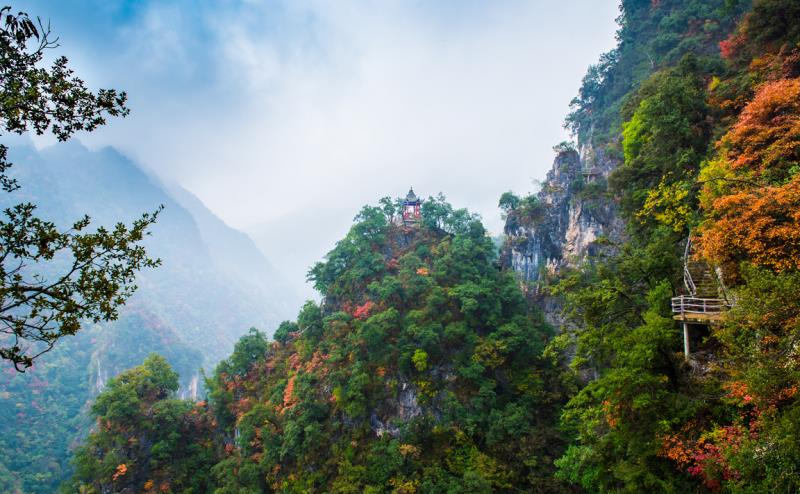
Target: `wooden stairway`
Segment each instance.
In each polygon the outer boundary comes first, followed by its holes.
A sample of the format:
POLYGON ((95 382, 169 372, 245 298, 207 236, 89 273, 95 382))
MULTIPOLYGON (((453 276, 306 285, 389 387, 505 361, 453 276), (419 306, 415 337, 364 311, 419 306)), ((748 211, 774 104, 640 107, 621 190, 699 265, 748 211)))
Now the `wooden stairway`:
POLYGON ((672 309, 675 319, 682 322, 684 337, 684 355, 688 361, 690 353, 689 342, 689 324, 708 325, 720 321, 724 311, 730 307, 723 284, 714 270, 705 260, 699 258, 695 254, 691 239, 688 238, 684 255, 684 284, 688 294, 672 298, 672 309))
POLYGON ((689 295, 696 298, 720 298, 720 287, 713 269, 703 260, 690 258, 686 260, 684 277, 688 276, 691 281, 686 280, 687 287, 692 286, 689 295))

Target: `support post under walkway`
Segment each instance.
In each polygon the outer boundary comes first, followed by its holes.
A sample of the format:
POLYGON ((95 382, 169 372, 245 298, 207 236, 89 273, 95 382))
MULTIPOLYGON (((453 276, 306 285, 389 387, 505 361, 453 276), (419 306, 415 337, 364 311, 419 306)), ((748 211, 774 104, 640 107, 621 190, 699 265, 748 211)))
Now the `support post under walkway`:
POLYGON ((690 348, 689 331, 688 324, 684 319, 683 324, 683 331, 684 353, 685 358, 688 362, 690 355, 690 348))

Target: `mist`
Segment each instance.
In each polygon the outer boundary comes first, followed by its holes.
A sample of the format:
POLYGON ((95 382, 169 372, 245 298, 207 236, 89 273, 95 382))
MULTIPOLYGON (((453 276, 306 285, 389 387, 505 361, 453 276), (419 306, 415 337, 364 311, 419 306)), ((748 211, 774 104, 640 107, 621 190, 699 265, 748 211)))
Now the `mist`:
POLYGON ((113 87, 128 90, 132 114, 80 139, 91 148, 114 145, 162 180, 188 189, 227 224, 249 233, 282 274, 310 297, 314 294, 304 283, 306 269, 322 257, 345 232, 360 207, 385 195, 402 196, 411 185, 423 197, 443 192, 454 205, 478 212, 493 235, 503 230, 497 200, 504 191, 528 192, 552 163, 552 146, 569 137, 560 125, 588 65, 613 46, 618 2, 577 1, 571 2, 517 1, 481 2, 234 1, 215 3, 174 0, 155 2, 85 2, 80 5, 52 5, 40 0, 24 5, 31 14, 48 17, 76 71, 94 87, 113 87))

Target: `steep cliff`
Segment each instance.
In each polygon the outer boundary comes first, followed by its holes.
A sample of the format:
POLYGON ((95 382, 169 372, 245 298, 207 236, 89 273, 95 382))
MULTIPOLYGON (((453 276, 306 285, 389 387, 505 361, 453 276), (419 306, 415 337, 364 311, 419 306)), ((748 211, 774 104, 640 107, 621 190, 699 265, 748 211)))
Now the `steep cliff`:
MULTIPOLYGON (((576 267, 602 253, 608 254, 623 237, 624 224, 619 215, 617 205, 608 191, 608 177, 618 162, 590 146, 584 146, 580 153, 572 147, 563 145, 556 148, 557 156, 538 193, 522 200, 518 206, 508 210, 505 227, 506 241, 503 247, 502 259, 504 266, 518 272, 534 295, 538 295, 541 282, 566 267, 576 267)), ((557 321, 556 307, 544 300, 543 306, 550 322, 557 321)))
POLYGON ((563 144, 555 147, 557 156, 538 193, 521 201, 519 207, 508 212, 505 230, 507 241, 503 250, 504 265, 515 270, 537 297, 549 320, 559 325, 557 301, 541 296, 542 281, 568 267, 577 267, 597 256, 614 253, 614 247, 624 241, 625 224, 619 202, 621 189, 611 191, 608 186, 610 176, 623 162, 622 123, 629 118, 630 106, 636 102, 633 96, 652 74, 674 65, 687 55, 701 59, 710 65, 717 64, 719 45, 733 29, 737 21, 750 5, 749 1, 622 0, 620 10, 617 47, 601 56, 597 63, 589 67, 577 96, 571 102, 565 125, 577 140, 577 149, 563 144))
POLYGON ((571 360, 570 368, 587 377, 562 411, 562 425, 576 440, 556 462, 559 475, 592 492, 798 492, 797 476, 790 474, 798 463, 798 369, 786 361, 797 335, 799 255, 797 236, 800 181, 797 146, 800 109, 800 5, 794 0, 756 0, 744 16, 750 2, 650 1, 623 1, 618 46, 589 71, 567 121, 580 142, 581 156, 563 146, 541 192, 525 199, 505 194, 499 204, 509 213, 507 261, 532 288, 538 302, 563 330, 550 346, 571 360), (729 286, 737 302, 715 319, 690 328, 694 355, 705 351, 701 365, 686 350, 669 301, 683 292, 684 240, 692 235, 701 257, 741 276, 729 286), (611 190, 600 202, 587 202, 586 187, 601 177, 606 178, 611 190), (615 255, 602 255, 608 243, 600 240, 601 234, 617 241, 615 255))

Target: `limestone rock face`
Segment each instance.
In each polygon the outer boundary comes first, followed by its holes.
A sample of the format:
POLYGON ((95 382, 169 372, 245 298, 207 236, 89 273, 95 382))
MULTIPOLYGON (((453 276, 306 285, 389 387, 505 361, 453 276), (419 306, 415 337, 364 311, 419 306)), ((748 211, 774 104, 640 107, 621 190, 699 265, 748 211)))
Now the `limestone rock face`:
POLYGON ((401 380, 396 391, 396 397, 388 400, 384 403, 381 412, 373 410, 370 416, 370 425, 374 433, 379 437, 384 434, 388 434, 393 437, 397 437, 400 433, 400 428, 395 424, 398 422, 402 423, 424 414, 424 410, 418 403, 418 395, 416 387, 411 383, 405 380, 401 380))
MULTIPOLYGON (((587 146, 579 150, 561 149, 534 200, 523 200, 521 206, 509 212, 505 226, 506 241, 502 257, 505 266, 517 271, 535 296, 543 277, 556 274, 566 267, 577 267, 592 257, 609 250, 622 238, 624 226, 619 216, 616 204, 608 190, 607 179, 612 170, 617 166, 617 161, 587 146), (604 238, 611 242, 600 242, 604 238)), ((559 327, 563 322, 559 320, 557 304, 551 301, 542 300, 542 306, 549 321, 559 327)))

